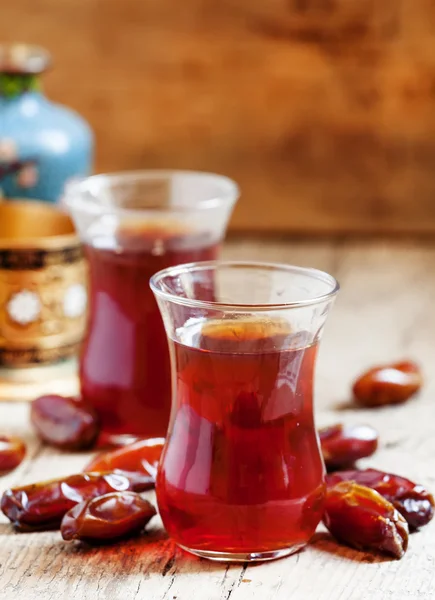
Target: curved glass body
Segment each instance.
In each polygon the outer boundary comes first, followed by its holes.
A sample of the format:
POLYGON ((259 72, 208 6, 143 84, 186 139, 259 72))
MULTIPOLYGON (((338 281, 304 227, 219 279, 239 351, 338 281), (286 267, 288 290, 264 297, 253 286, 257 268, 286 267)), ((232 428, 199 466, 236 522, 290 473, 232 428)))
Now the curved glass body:
POLYGON ((97 410, 101 418, 104 435, 110 437, 126 436, 160 437, 166 434, 170 414, 171 398, 169 353, 164 328, 156 302, 148 284, 150 277, 159 269, 188 260, 202 260, 216 257, 232 207, 237 197, 237 188, 231 180, 211 174, 187 172, 145 171, 106 176, 96 176, 68 186, 64 202, 69 208, 85 247, 90 269, 90 299, 89 322, 80 362, 81 393, 97 410))
POLYGON ((322 328, 338 287, 333 277, 319 271, 270 264, 209 262, 176 267, 157 274, 150 280, 163 316, 170 344, 172 364, 173 400, 170 425, 157 480, 157 494, 160 513, 168 533, 183 548, 206 558, 242 561, 272 559, 295 551, 307 543, 321 519, 324 495, 324 470, 313 417, 313 381, 315 361, 322 328))

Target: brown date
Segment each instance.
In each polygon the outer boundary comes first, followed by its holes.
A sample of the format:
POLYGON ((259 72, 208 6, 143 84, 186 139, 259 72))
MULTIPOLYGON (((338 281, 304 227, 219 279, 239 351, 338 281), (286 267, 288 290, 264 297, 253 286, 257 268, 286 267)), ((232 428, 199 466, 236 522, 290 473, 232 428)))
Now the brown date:
POLYGON ((155 508, 146 500, 134 492, 114 492, 82 502, 66 513, 61 524, 61 533, 64 540, 80 540, 92 543, 112 542, 135 534, 141 531, 156 513, 155 508))
POLYGON ((337 540, 360 550, 372 550, 391 555, 397 559, 402 558, 408 547, 408 526, 406 521, 390 502, 373 489, 349 481, 345 481, 327 489, 323 521, 326 527, 337 540))
POLYGON ((0 474, 14 469, 21 463, 25 456, 26 452, 26 447, 23 441, 16 437, 0 436, 0 474))
POLYGON ((99 435, 99 424, 97 416, 93 408, 82 400, 74 398, 55 395, 46 395, 33 400, 31 407, 31 421, 39 437, 46 443, 61 449, 78 450, 91 448, 99 435))
POLYGON ((423 382, 422 374, 420 368, 414 363, 410 361, 404 361, 393 364, 377 367, 369 370, 356 380, 353 386, 353 394, 356 401, 360 404, 367 407, 377 407, 387 405, 403 403, 421 389, 423 382))
POLYGON ((375 429, 366 425, 349 425, 337 424, 332 426, 323 428, 318 431, 320 440, 323 457, 328 471, 353 466, 356 460, 370 456, 376 451, 378 444, 378 435, 375 429))
POLYGON ((85 471, 110 471, 119 469, 126 472, 137 472, 149 477, 150 488, 154 486, 158 463, 164 446, 165 438, 154 438, 136 441, 121 448, 98 455, 86 466, 85 471))
POLYGON ((326 480, 327 486, 331 487, 342 481, 352 481, 370 488, 378 492, 396 508, 406 520, 411 530, 416 530, 425 525, 433 518, 435 502, 433 496, 424 487, 398 475, 387 473, 373 469, 365 469, 363 470, 352 470, 342 471, 327 475, 326 480))
POLYGON ((62 519, 66 512, 82 501, 116 491, 143 491, 148 485, 148 479, 137 473, 132 474, 114 473, 95 473, 77 474, 64 478, 41 482, 17 488, 6 490, 1 499, 1 510, 17 529, 24 531, 33 531, 55 529, 59 528, 62 519))

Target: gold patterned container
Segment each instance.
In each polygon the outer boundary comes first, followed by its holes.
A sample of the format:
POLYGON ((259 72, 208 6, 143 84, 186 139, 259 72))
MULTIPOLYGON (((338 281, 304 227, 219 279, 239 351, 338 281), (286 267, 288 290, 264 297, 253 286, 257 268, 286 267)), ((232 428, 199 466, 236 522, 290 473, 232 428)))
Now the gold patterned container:
POLYGON ((0 367, 33 367, 37 365, 49 365, 76 354, 83 336, 86 322, 87 288, 86 265, 81 245, 69 216, 41 201, 15 201, 0 203, 0 367))

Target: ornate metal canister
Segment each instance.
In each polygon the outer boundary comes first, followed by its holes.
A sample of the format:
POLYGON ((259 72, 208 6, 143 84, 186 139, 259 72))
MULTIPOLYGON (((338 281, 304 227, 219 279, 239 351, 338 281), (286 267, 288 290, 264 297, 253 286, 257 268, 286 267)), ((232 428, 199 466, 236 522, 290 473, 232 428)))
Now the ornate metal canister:
MULTIPOLYGON (((53 364, 65 364, 65 360, 76 355, 82 339, 86 322, 87 292, 87 267, 82 248, 71 221, 67 215, 43 202, 15 200, 0 202, 0 383, 23 380, 32 384, 33 394, 37 394, 34 376, 29 377, 29 372, 37 366, 47 365, 53 370, 53 364)), ((50 390, 55 391, 54 379, 64 377, 60 372, 52 372, 45 384, 50 384, 50 390)), ((43 379, 39 374, 36 380, 43 384, 43 379)), ((0 399, 5 387, 0 385, 0 399)), ((68 373, 74 373, 69 366, 68 373)), ((23 398, 23 389, 19 392, 23 398)))
POLYGON ((93 151, 93 137, 90 127, 79 115, 69 109, 51 102, 42 94, 39 77, 50 65, 50 55, 43 48, 21 44, 5 45, 0 44, 0 194, 9 199, 20 198, 38 199, 53 202, 58 201, 68 180, 88 175, 91 170, 93 151))

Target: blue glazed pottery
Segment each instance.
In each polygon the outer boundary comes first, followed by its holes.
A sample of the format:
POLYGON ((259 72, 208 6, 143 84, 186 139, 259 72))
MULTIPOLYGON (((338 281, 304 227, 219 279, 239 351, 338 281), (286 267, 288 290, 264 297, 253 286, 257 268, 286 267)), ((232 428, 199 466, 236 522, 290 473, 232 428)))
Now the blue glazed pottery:
POLYGON ((18 198, 34 198, 51 202, 56 202, 60 199, 66 182, 77 177, 87 176, 92 169, 93 149, 93 136, 90 128, 83 118, 71 110, 51 102, 41 92, 39 84, 39 75, 45 71, 50 63, 50 56, 44 49, 33 46, 16 44, 14 45, 0 45, 0 195, 9 199, 18 198))

